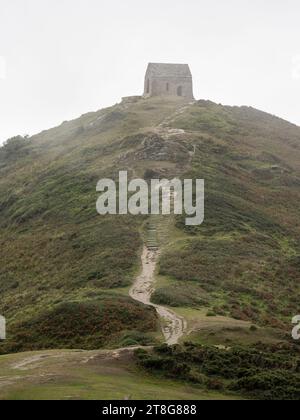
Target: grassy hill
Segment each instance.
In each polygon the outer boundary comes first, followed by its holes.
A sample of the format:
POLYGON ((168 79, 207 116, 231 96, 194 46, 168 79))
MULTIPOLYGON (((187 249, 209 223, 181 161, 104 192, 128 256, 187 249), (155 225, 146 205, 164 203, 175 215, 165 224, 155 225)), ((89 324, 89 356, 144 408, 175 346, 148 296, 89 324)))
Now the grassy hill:
POLYGON ((191 167, 185 175, 195 178, 204 178, 206 183, 206 194, 205 223, 199 227, 186 229, 182 218, 177 220, 176 227, 181 233, 175 242, 168 247, 161 259, 160 275, 170 278, 163 290, 156 291, 156 300, 163 299, 171 301, 176 305, 176 291, 185 286, 186 306, 199 306, 198 297, 203 299, 203 306, 209 306, 212 314, 230 316, 236 319, 253 322, 261 326, 267 326, 290 331, 291 317, 299 311, 299 291, 300 267, 299 234, 300 166, 300 129, 284 121, 250 108, 231 108, 200 101, 171 121, 171 127, 180 127, 198 136, 194 141, 196 152, 191 167))
MULTIPOLYGON (((91 340, 88 348, 122 342, 123 336, 133 334, 133 341, 144 344, 155 342, 155 335, 160 336, 160 329, 154 311, 148 310, 128 298, 128 288, 140 267, 141 231, 146 219, 132 216, 100 217, 96 211, 96 184, 100 178, 117 176, 120 169, 127 169, 131 176, 143 176, 147 170, 157 167, 161 170, 176 172, 177 162, 181 157, 181 145, 177 144, 178 158, 171 142, 165 153, 165 161, 157 160, 155 156, 147 161, 147 153, 151 153, 151 143, 156 135, 151 131, 161 120, 174 112, 179 106, 179 102, 144 101, 140 103, 122 104, 90 114, 28 139, 16 138, 11 140, 0 149, 0 235, 2 262, 0 269, 0 290, 1 294, 0 311, 7 319, 8 339, 5 345, 0 346, 0 351, 28 350, 45 347, 45 339, 34 337, 31 325, 37 323, 47 315, 50 319, 55 318, 57 310, 67 303, 81 306, 99 303, 108 319, 107 329, 109 333, 105 340, 91 340), (135 327, 122 313, 110 324, 110 306, 113 301, 115 306, 121 305, 136 315, 135 327), (137 157, 137 153, 145 153, 145 138, 150 140, 150 150, 146 152, 146 159, 137 157), (170 162, 168 151, 172 146, 172 155, 170 162), (150 322, 144 323, 145 315, 150 322)), ((75 344, 86 348, 86 338, 80 342, 80 329, 75 344)), ((70 325, 68 320, 64 320, 65 324, 60 328, 68 330, 70 325)), ((72 345, 73 337, 61 344, 72 345)), ((60 340, 53 340, 52 347, 58 345, 60 340)), ((53 330, 57 327, 54 321, 53 330)))
POLYGON ((30 138, 17 137, 7 142, 0 150, 0 241, 1 253, 0 276, 0 313, 7 318, 8 340, 0 345, 0 353, 45 349, 70 348, 93 349, 131 345, 152 345, 162 341, 159 324, 155 311, 128 298, 128 290, 140 267, 140 254, 148 218, 129 216, 99 216, 96 212, 96 183, 101 178, 117 178, 119 170, 128 170, 130 177, 181 177, 204 178, 206 186, 205 223, 198 227, 185 227, 183 217, 157 218, 158 239, 161 251, 154 302, 169 306, 187 319, 189 335, 183 339, 197 344, 230 346, 255 344, 259 341, 272 345, 290 342, 291 318, 299 313, 300 279, 299 221, 300 179, 300 128, 276 117, 248 107, 227 107, 203 100, 188 104, 178 99, 151 98, 127 100, 110 108, 91 113, 30 138))

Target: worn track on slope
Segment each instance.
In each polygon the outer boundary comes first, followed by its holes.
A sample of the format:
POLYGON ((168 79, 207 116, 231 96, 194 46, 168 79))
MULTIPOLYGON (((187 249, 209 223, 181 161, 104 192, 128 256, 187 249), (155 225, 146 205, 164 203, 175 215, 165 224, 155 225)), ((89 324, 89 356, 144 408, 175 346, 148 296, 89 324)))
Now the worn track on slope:
POLYGON ((154 291, 155 271, 160 251, 149 249, 145 246, 142 255, 142 272, 136 279, 130 291, 130 296, 135 300, 143 303, 143 304, 151 306, 155 308, 158 314, 162 319, 162 332, 168 345, 172 345, 177 344, 179 340, 183 335, 187 327, 186 321, 171 310, 162 306, 151 303, 151 296, 154 291))
MULTIPOLYGON (((159 216, 152 216, 148 225, 148 232, 141 258, 142 262, 142 272, 136 279, 129 293, 132 298, 137 301, 155 308, 162 321, 162 332, 168 345, 172 345, 177 344, 180 339, 185 333, 187 329, 187 324, 186 320, 178 315, 170 309, 160 305, 151 303, 151 297, 155 289, 155 272, 160 253, 159 248, 158 233, 163 238, 168 230, 169 224, 172 222, 170 216, 166 224, 166 219, 159 216), (161 227, 157 230, 158 225, 161 227)), ((184 130, 173 129, 169 127, 169 123, 177 116, 183 113, 195 101, 193 101, 182 106, 174 113, 166 118, 156 127, 155 131, 166 137, 174 135, 184 134, 184 130)), ((195 153, 195 145, 190 157, 192 159, 195 153)), ((171 191, 171 200, 175 199, 171 191)))

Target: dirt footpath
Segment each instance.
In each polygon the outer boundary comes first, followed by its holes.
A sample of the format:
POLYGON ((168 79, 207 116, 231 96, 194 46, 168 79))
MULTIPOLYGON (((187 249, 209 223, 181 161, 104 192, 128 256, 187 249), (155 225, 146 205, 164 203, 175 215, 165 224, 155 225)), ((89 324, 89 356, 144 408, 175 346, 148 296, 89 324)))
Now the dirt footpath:
POLYGON ((186 331, 187 325, 186 321, 171 310, 162 306, 151 303, 151 296, 154 291, 155 273, 157 263, 159 256, 159 252, 147 249, 147 247, 144 247, 141 259, 142 259, 142 272, 136 279, 129 293, 133 299, 155 308, 157 312, 162 319, 162 330, 167 344, 171 345, 176 344, 186 331))

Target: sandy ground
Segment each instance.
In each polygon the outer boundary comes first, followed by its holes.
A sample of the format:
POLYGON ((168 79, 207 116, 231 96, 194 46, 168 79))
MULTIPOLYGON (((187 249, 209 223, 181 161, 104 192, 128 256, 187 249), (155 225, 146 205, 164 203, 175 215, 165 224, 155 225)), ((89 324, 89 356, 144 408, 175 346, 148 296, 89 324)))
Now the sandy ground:
POLYGON ((147 247, 144 247, 141 259, 142 259, 142 272, 136 279, 129 293, 133 299, 155 308, 157 312, 162 319, 162 330, 167 344, 171 345, 176 344, 183 335, 187 328, 187 324, 184 318, 179 316, 169 309, 162 306, 151 303, 151 296, 154 291, 155 271, 160 252, 156 251, 148 250, 147 247))

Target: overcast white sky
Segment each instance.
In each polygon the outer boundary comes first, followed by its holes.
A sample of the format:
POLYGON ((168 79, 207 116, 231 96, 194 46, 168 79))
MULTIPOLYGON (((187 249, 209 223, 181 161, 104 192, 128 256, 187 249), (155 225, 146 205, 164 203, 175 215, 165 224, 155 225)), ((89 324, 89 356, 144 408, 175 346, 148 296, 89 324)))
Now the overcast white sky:
POLYGON ((16 134, 33 134, 90 111, 114 104, 123 96, 142 94, 144 73, 148 62, 186 62, 190 64, 194 79, 196 97, 231 105, 250 105, 277 115, 300 125, 299 99, 300 91, 300 0, 71 0, 0 0, 0 142, 16 134))

